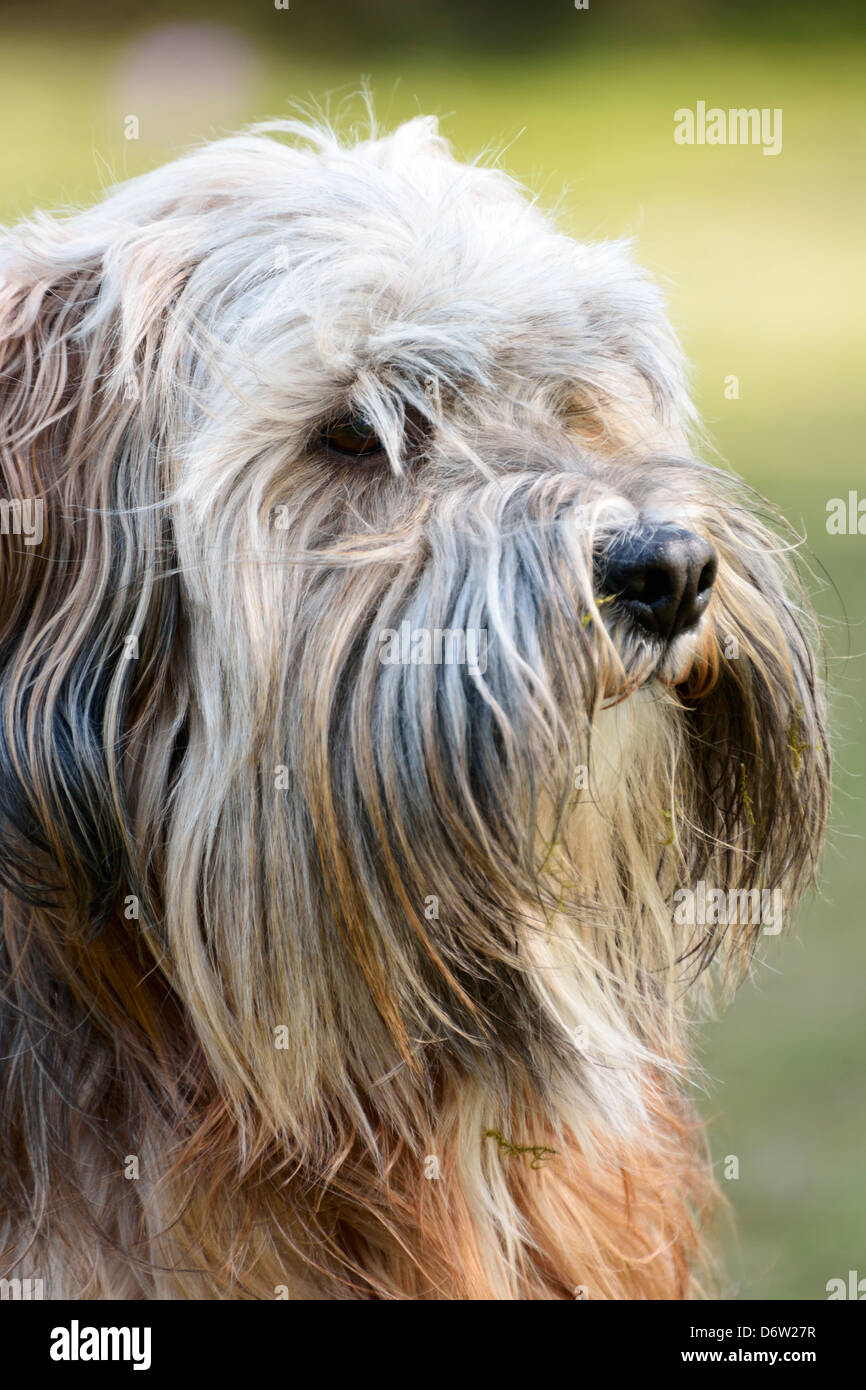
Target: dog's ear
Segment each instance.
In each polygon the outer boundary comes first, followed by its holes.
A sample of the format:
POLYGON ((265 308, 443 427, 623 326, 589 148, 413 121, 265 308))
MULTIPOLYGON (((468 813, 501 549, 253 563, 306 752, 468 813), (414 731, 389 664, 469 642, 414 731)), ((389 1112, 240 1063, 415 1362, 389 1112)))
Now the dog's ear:
POLYGON ((159 275, 139 276, 131 294, 128 264, 112 263, 112 227, 85 214, 65 220, 41 218, 0 239, 0 499, 6 502, 0 559, 0 875, 16 896, 36 904, 62 906, 64 917, 99 923, 109 916, 134 875, 130 859, 137 815, 127 789, 157 785, 168 767, 127 774, 146 754, 168 764, 182 713, 172 696, 171 667, 179 613, 162 479, 164 430, 155 366, 168 305, 159 275))

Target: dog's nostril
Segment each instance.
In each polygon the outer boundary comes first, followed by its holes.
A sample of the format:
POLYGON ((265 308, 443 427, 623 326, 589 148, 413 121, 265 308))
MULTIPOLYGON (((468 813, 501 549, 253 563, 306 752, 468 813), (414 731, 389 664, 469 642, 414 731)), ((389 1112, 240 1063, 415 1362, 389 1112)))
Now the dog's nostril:
POLYGON ((670 586, 669 576, 664 568, 656 565, 637 571, 635 577, 629 580, 625 597, 639 599, 648 604, 654 603, 665 596, 670 586))
POLYGON ((635 623, 654 636, 669 640, 696 625, 708 605, 717 570, 717 557, 709 541, 681 527, 666 525, 630 532, 607 549, 600 566, 600 587, 605 594, 614 597, 635 623))
POLYGON ((717 570, 717 561, 715 555, 703 567, 701 571, 697 586, 697 593, 701 594, 710 589, 715 581, 717 570))

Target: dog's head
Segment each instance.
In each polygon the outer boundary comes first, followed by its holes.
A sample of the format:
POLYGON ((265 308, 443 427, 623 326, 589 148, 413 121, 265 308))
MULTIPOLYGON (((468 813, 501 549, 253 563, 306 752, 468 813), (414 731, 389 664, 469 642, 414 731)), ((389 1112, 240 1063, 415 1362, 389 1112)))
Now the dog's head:
POLYGON ((493 1098, 524 1082, 619 1124, 641 1103, 640 1066, 678 1060, 670 1029, 683 985, 719 952, 746 958, 760 926, 743 920, 677 923, 674 894, 701 881, 727 891, 782 888, 787 910, 813 870, 827 805, 827 750, 806 606, 789 564, 791 542, 761 519, 761 500, 691 450, 695 427, 679 352, 657 291, 620 244, 583 245, 562 234, 502 171, 457 163, 427 119, 345 148, 326 131, 292 125, 219 142, 121 187, 88 213, 30 222, 6 236, 0 251, 0 460, 3 498, 41 503, 43 538, 8 533, 0 545, 0 715, 3 857, 12 963, 38 954, 63 999, 155 1075, 197 1076, 239 1117, 289 1137, 299 1160, 351 1130, 376 1148, 380 1117, 417 1145, 418 1093, 431 1105, 457 1074, 483 1076, 493 1098))

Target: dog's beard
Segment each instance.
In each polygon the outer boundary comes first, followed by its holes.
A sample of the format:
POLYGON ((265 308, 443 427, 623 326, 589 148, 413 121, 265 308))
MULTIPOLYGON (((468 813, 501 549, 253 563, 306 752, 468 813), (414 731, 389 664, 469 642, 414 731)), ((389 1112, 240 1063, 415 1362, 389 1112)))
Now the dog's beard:
MULTIPOLYGON (((642 483, 657 495, 688 480, 693 508, 721 558, 716 593, 678 685, 664 679, 665 650, 638 634, 594 590, 594 563, 619 502, 586 481, 577 455, 570 471, 503 476, 439 496, 422 483, 412 498, 391 478, 357 488, 348 529, 342 489, 300 485, 282 531, 271 507, 237 509, 230 535, 224 512, 175 523, 189 625, 183 692, 183 748, 167 805, 156 804, 161 779, 129 781, 143 932, 194 1028, 244 1159, 292 1176, 291 1191, 317 1191, 316 1217, 294 1198, 291 1248, 316 1247, 324 1278, 394 1292, 393 1252, 400 1216, 372 1194, 444 1152, 465 1189, 502 1188, 498 1140, 604 1156, 612 1143, 632 1143, 644 1169, 659 1115, 672 1136, 690 1125, 672 1098, 687 1067, 687 990, 717 954, 729 975, 741 973, 761 928, 753 923, 677 927, 672 895, 702 879, 729 889, 781 887, 792 904, 806 876, 826 806, 821 704, 801 612, 785 597, 779 546, 714 473, 691 461, 646 462, 642 483), (485 670, 462 663, 382 661, 382 633, 411 629, 486 632, 485 670), (366 1233, 354 1258, 338 1237, 321 1248, 329 1219, 366 1233), (156 898, 147 893, 147 863, 164 866, 156 898)), ((663 1186, 679 1172, 685 1200, 699 1200, 682 1142, 655 1149, 663 1186)), ((518 1248, 519 1200, 502 1195, 518 1248)), ((593 1183, 583 1169, 570 1178, 586 1195, 593 1183)))
MULTIPOLYGON (((592 574, 610 505, 595 483, 589 489, 576 461, 573 471, 504 477, 437 496, 420 479, 416 498, 385 478, 357 490, 348 531, 342 492, 299 488, 291 524, 280 534, 266 512, 254 536, 240 523, 230 549, 221 515, 219 545, 198 522, 180 555, 191 597, 189 686, 211 699, 189 698, 184 761, 171 797, 165 880, 168 961, 222 1084, 241 1107, 250 1096, 276 1130, 316 1141, 329 1105, 364 1131, 372 1094, 408 1143, 417 1141, 417 1117, 400 1085, 381 1083, 401 1069, 412 1082, 451 1070, 483 1078, 499 1118, 518 1077, 537 1095, 567 1098, 576 1114, 619 1128, 640 1117, 645 1067, 679 1066, 683 987, 720 950, 736 972, 747 960, 757 932, 749 924, 683 929, 672 923, 672 893, 701 879, 728 889, 782 887, 792 901, 812 865, 803 854, 823 813, 823 757, 815 673, 796 610, 784 596, 777 545, 749 514, 709 500, 713 471, 685 462, 646 463, 642 486, 658 492, 685 480, 721 560, 716 594, 678 685, 663 680, 666 653, 597 601, 592 574), (486 664, 382 661, 382 633, 447 631, 486 633, 486 664), (274 1050, 273 1028, 291 1028, 291 1057, 274 1050), (582 1027, 602 1060, 593 1064, 573 1041, 582 1027)), ((151 807, 144 807, 139 842, 146 844, 151 807)))

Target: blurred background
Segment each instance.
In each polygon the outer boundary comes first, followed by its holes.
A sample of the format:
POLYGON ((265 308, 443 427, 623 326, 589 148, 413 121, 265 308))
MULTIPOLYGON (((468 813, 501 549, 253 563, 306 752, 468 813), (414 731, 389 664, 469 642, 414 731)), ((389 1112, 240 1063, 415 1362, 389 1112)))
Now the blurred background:
POLYGON ((866 126, 864 35, 857 0, 818 5, 797 0, 591 0, 585 10, 568 0, 364 0, 300 0, 221 3, 10 4, 0 4, 0 219, 91 200, 104 186, 150 167, 197 141, 314 100, 348 123, 362 112, 355 94, 366 78, 382 124, 432 111, 461 154, 503 150, 502 163, 554 205, 571 233, 588 238, 634 235, 639 258, 662 280, 694 370, 696 398, 726 464, 758 487, 807 533, 815 569, 814 602, 826 621, 836 743, 835 813, 820 896, 805 908, 782 944, 773 942, 723 1021, 703 1029, 701 1050, 709 1081, 702 1100, 719 1174, 737 1220, 728 1258, 729 1297, 823 1299, 830 1278, 866 1277, 866 1068, 863 1063, 866 986, 866 731, 862 709, 866 683, 866 535, 827 533, 827 502, 866 492, 864 233, 866 126), (783 109, 783 147, 775 158, 755 146, 684 146, 673 143, 674 110, 709 106, 783 109), (739 1158, 739 1178, 724 1177, 728 1154, 739 1158))

